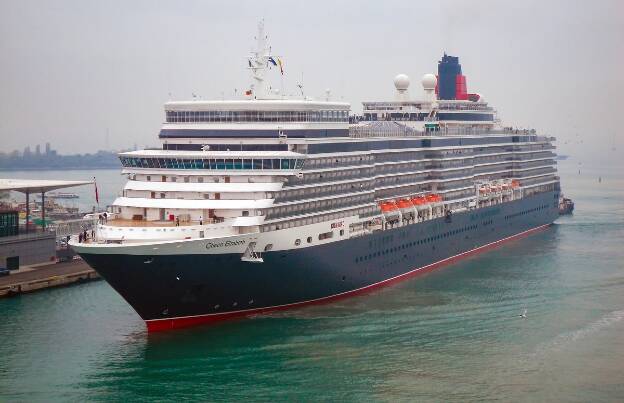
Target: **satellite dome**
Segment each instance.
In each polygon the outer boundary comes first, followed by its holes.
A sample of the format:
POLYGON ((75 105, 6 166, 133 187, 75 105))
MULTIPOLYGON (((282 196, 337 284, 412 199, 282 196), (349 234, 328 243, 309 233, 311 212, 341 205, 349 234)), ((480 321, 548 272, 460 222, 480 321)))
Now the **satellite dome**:
POLYGON ((431 90, 435 89, 437 83, 437 79, 435 75, 430 73, 428 73, 423 76, 421 81, 422 85, 425 90, 429 89, 431 90))
POLYGON ((400 91, 402 91, 407 90, 410 84, 410 81, 408 76, 404 74, 398 74, 394 79, 394 84, 396 89, 400 91))

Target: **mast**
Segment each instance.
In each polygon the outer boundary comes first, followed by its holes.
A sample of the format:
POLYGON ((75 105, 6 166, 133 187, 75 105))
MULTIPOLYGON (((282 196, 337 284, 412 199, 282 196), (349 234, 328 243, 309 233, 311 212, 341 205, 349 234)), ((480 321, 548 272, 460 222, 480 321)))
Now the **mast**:
POLYGON ((258 28, 256 50, 253 52, 248 60, 253 79, 252 92, 255 99, 266 99, 270 97, 269 85, 265 77, 271 55, 270 52, 270 48, 267 44, 267 37, 264 31, 264 20, 261 20, 258 24, 258 28))

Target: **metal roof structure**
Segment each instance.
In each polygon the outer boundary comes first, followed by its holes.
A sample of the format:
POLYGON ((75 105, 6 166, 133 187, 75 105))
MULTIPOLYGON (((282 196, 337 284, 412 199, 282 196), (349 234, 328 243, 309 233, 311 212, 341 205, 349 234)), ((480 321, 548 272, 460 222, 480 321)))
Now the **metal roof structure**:
POLYGON ((23 193, 41 193, 70 187, 79 186, 90 184, 93 184, 93 181, 77 181, 55 180, 45 180, 23 179, 0 179, 0 191, 17 191, 23 193))
POLYGON ((30 208, 29 197, 31 193, 41 193, 42 197, 41 210, 42 228, 45 228, 45 192, 71 187, 93 184, 93 181, 75 181, 53 180, 21 179, 0 179, 0 191, 15 191, 23 193, 26 195, 26 233, 28 233, 29 229, 30 208))

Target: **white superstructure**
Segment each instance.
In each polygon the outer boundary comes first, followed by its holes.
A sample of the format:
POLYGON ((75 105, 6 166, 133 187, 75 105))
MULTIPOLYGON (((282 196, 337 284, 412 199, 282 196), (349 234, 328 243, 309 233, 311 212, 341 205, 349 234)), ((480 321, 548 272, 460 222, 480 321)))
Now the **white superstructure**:
POLYGON ((364 114, 360 117, 349 117, 349 103, 287 98, 271 88, 266 76, 271 68, 281 69, 281 60, 271 54, 260 22, 257 49, 247 60, 254 84, 241 100, 167 102, 164 106, 166 118, 159 135, 162 148, 121 153, 120 158, 128 181, 111 207, 110 219, 99 224, 93 247, 146 246, 173 241, 214 240, 215 246, 224 240, 246 239, 243 243, 231 243, 232 249, 250 255, 245 249, 253 241, 257 251, 303 247, 365 234, 370 231, 414 223, 464 209, 481 207, 516 199, 533 188, 553 186, 555 181, 550 140, 538 137, 532 132, 522 132, 524 144, 513 143, 510 129, 497 128, 494 110, 479 96, 471 100, 437 100, 436 76, 427 73, 422 79, 424 100, 411 100, 408 91, 410 80, 404 73, 395 76, 396 100, 388 102, 364 102, 364 114), (418 206, 415 198, 435 194, 440 200, 418 206), (498 192, 479 193, 479 189, 491 188, 498 192))

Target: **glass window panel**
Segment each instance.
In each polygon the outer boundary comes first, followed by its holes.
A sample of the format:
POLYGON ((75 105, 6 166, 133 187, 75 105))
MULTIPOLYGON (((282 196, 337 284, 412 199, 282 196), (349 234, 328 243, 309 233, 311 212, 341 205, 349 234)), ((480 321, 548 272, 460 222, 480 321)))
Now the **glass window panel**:
POLYGON ((289 169, 289 159, 282 159, 281 162, 281 169, 289 169))
POLYGON ((243 168, 243 164, 242 159, 234 159, 234 169, 241 169, 243 168))
POLYGON ((268 170, 272 169, 272 165, 271 164, 272 160, 270 159, 263 159, 262 162, 263 169, 268 169, 268 170))
POLYGON ((272 165, 272 169, 279 170, 280 168, 280 160, 278 159, 273 159, 272 165))

